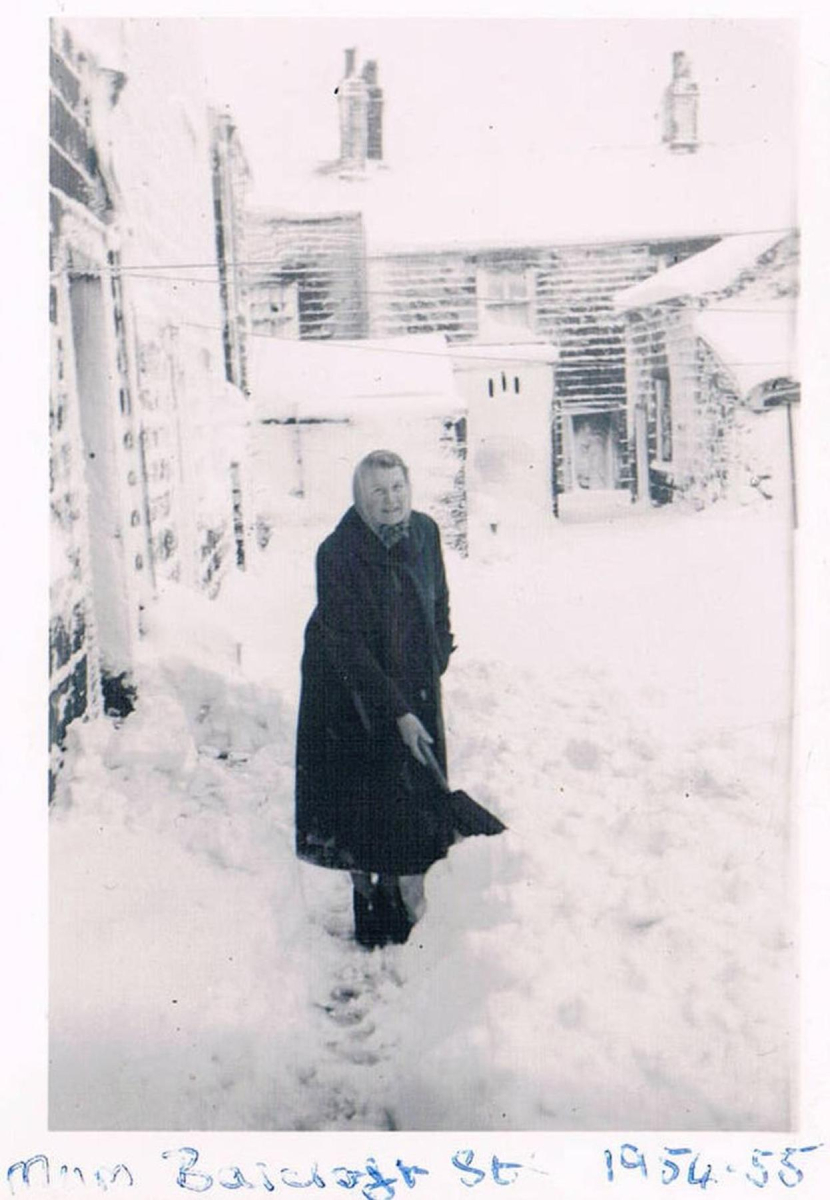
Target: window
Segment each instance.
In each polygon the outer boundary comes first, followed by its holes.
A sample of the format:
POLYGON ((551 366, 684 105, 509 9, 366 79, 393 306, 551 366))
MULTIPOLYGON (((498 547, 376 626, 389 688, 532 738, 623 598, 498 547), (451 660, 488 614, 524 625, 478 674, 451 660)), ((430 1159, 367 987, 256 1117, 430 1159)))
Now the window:
POLYGON ((507 341, 526 340, 532 335, 535 316, 534 307, 535 275, 533 271, 514 264, 496 267, 480 267, 477 272, 476 288, 478 316, 478 334, 480 339, 492 341, 507 341))
POLYGON ((671 389, 669 372, 661 368, 653 373, 657 458, 664 463, 671 463, 673 450, 672 441, 671 389))

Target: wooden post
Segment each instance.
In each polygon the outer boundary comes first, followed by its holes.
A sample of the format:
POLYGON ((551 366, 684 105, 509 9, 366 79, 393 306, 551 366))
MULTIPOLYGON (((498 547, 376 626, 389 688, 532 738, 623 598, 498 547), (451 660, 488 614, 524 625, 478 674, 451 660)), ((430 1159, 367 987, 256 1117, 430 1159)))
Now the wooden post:
POLYGON ((788 446, 789 455, 791 494, 791 503, 794 529, 798 529, 798 518, 797 485, 792 416, 792 400, 786 400, 787 418, 788 446))
POLYGON ((645 403, 641 400, 637 400, 634 410, 635 418, 635 451, 637 487, 636 502, 642 508, 650 508, 651 500, 648 443, 647 412, 645 403))

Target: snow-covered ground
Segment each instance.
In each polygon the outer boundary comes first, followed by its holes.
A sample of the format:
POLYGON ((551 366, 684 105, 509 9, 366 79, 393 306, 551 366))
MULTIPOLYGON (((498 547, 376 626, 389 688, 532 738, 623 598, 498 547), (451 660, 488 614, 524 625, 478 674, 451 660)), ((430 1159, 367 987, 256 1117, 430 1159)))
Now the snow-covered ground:
POLYGON ((428 911, 407 945, 367 953, 351 942, 350 886, 344 876, 297 863, 293 854, 293 747, 302 627, 313 604, 313 551, 326 528, 286 527, 210 602, 174 589, 151 614, 137 710, 118 727, 109 721, 74 725, 51 822, 50 1127, 106 1129, 420 1129, 785 1128, 790 1120, 796 976, 790 835, 791 553, 786 511, 770 506, 690 515, 664 510, 598 523, 527 525, 522 541, 481 547, 475 561, 447 555, 458 649, 444 683, 452 780, 504 816, 511 828, 502 838, 466 840, 427 875, 428 911))

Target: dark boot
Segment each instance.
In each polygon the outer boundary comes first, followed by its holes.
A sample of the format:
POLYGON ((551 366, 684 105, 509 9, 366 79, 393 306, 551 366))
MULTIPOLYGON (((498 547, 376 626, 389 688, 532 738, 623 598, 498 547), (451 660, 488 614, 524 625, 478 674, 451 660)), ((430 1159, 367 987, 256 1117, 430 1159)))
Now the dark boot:
POLYGON ((370 949, 387 944, 390 939, 386 927, 386 907, 379 887, 375 886, 369 897, 365 896, 355 887, 353 891, 353 906, 355 926, 355 940, 366 949, 370 949))
POLYGON ((399 881, 396 879, 392 885, 382 885, 378 888, 379 906, 382 910, 382 917, 388 941, 397 944, 403 944, 408 940, 413 924, 411 917, 402 898, 399 881))

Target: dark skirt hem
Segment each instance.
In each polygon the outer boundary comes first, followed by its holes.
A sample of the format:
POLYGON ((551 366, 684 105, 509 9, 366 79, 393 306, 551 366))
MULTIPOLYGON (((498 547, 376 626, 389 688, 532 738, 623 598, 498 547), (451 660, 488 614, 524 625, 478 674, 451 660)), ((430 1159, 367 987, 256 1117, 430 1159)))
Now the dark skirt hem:
POLYGON ((328 869, 344 871, 356 871, 397 876, 423 874, 436 862, 446 857, 447 853, 455 838, 454 831, 448 828, 446 839, 426 854, 395 857, 386 848, 377 858, 357 855, 346 847, 335 845, 328 841, 298 834, 296 842, 296 855, 301 861, 328 869))

